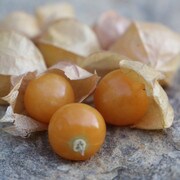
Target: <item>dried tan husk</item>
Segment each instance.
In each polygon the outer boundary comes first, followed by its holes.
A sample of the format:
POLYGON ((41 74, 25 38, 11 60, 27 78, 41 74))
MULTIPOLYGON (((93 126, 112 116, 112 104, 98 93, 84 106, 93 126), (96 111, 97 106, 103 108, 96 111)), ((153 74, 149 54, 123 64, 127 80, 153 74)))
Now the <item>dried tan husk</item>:
POLYGON ((165 78, 162 84, 169 84, 174 74, 179 66, 180 58, 180 36, 166 27, 160 24, 136 22, 131 24, 131 25, 125 33, 124 35, 119 38, 115 44, 111 47, 111 51, 124 55, 134 60, 143 62, 149 65, 155 69, 165 74, 165 78))
MULTIPOLYGON (((6 95, 9 93, 10 85, 10 76, 15 75, 19 75, 29 71, 34 71, 36 70, 40 72, 42 72, 47 69, 46 68, 44 60, 40 52, 36 47, 30 40, 23 36, 14 32, 6 31, 0 31, 0 99, 2 98, 1 97, 6 95)), ((3 102, 1 99, 0 104, 4 104, 4 100, 3 102)))
POLYGON ((124 59, 128 59, 127 57, 119 55, 119 54, 113 52, 107 51, 100 51, 95 53, 94 53, 89 56, 83 61, 82 60, 81 67, 82 67, 92 73, 95 71, 96 71, 99 76, 102 77, 104 76, 111 71, 116 70, 114 69, 119 69, 119 62, 124 59))
POLYGON ((76 63, 80 61, 80 63, 84 56, 85 57, 99 50, 100 48, 97 38, 95 34, 91 29, 90 27, 86 25, 81 23, 74 19, 62 19, 50 26, 47 31, 43 34, 37 43, 37 45, 44 56, 45 60, 46 61, 48 66, 54 64, 58 61, 65 60, 67 59, 71 61, 76 63), (52 52, 47 50, 51 49, 53 51, 52 52), (54 55, 55 52, 57 52, 57 55, 54 55))
POLYGON ((15 31, 23 35, 24 35, 29 38, 32 39, 39 35, 40 31, 40 29, 36 18, 32 15, 22 11, 16 11, 18 12, 14 12, 5 17, 0 23, 0 29, 5 30, 15 31))
POLYGON ((105 49, 107 49, 121 36, 121 34, 122 36, 129 26, 131 22, 126 18, 122 16, 121 16, 116 12, 112 10, 110 10, 101 14, 97 21, 96 22, 93 26, 93 28, 95 32, 96 33, 102 48, 105 49))
POLYGON ((59 62, 59 61, 66 60, 80 65, 84 60, 84 57, 80 56, 76 54, 61 48, 57 47, 54 45, 41 41, 42 42, 38 42, 37 45, 40 51, 41 51, 46 62, 47 67, 49 67, 59 62))
POLYGON ((171 105, 170 104, 166 93, 160 85, 158 81, 158 80, 163 78, 163 75, 159 72, 148 66, 140 62, 126 60, 122 60, 120 63, 120 67, 123 72, 130 78, 138 82, 145 84, 145 89, 149 99, 149 105, 147 113, 145 115, 140 121, 133 125, 134 128, 137 128, 149 130, 153 130, 160 129, 169 128, 172 124, 174 117, 174 113, 171 105))
MULTIPOLYGON (((111 71, 118 69, 120 64, 121 70, 125 73, 132 79, 139 82, 144 83, 146 87, 146 91, 149 98, 149 108, 147 113, 142 120, 133 126, 134 127, 142 129, 147 129, 151 130, 156 129, 162 129, 170 127, 172 123, 174 116, 173 109, 169 103, 168 98, 165 92, 160 85, 158 81, 164 79, 164 75, 158 71, 154 70, 153 68, 148 66, 143 63, 135 61, 127 60, 128 58, 112 52, 103 51, 101 52, 95 53, 91 55, 86 59, 82 65, 82 67, 86 69, 91 72, 95 71, 102 77, 111 71)), ((92 102, 90 98, 90 104, 92 102)))
MULTIPOLYGON (((39 75, 35 72, 30 72, 23 75, 16 77, 12 77, 11 80, 13 84, 14 87, 10 93, 6 96, 3 99, 7 101, 10 105, 7 110, 4 116, 0 121, 3 122, 9 122, 14 124, 10 126, 5 128, 4 130, 12 135, 25 137, 29 135, 33 132, 46 130, 48 126, 35 120, 28 116, 25 109, 23 100, 24 98, 24 94, 29 81, 42 74, 40 74, 39 75)), ((99 78, 96 74, 92 74, 74 64, 66 62, 60 62, 49 69, 45 72, 43 73, 51 72, 56 73, 63 76, 68 79, 71 84, 75 94, 75 102, 81 102, 91 94, 94 90, 96 86, 99 79, 99 78)))
POLYGON ((62 18, 71 18, 75 17, 74 7, 67 3, 55 3, 53 4, 48 4, 41 6, 37 8, 35 13, 38 20, 38 22, 41 28, 44 28, 48 26, 52 23, 62 18))
POLYGON ((0 101, 0 105, 6 105, 7 103, 3 100, 1 98, 2 97, 8 94, 10 90, 10 86, 11 88, 10 83, 10 76, 2 75, 0 75, 0 101))

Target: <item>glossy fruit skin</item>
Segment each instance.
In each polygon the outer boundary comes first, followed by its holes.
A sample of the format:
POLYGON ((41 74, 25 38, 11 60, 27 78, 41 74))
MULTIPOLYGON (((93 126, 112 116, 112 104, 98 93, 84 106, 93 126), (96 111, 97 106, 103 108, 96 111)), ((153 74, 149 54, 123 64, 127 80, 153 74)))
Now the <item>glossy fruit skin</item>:
POLYGON ((24 103, 26 110, 30 116, 36 120, 37 120, 44 123, 49 123, 50 120, 55 111, 60 107, 66 104, 74 102, 74 93, 72 88, 69 82, 62 76, 58 74, 52 73, 46 73, 37 78, 32 80, 28 85, 25 92, 24 99, 24 103))
POLYGON ((62 107, 55 113, 51 119, 48 130, 49 141, 54 151, 60 156, 66 159, 73 160, 84 160, 88 159, 98 151, 103 143, 105 138, 106 131, 106 127, 105 122, 103 118, 99 112, 94 108, 88 105, 81 103, 72 103, 62 107), (86 147, 83 155, 79 152, 75 152, 73 149, 73 142, 78 139, 83 139, 86 143, 86 147))
POLYGON ((97 109, 102 115, 107 123, 115 125, 122 126, 132 125, 137 122, 144 116, 148 109, 148 101, 149 103, 148 97, 146 93, 144 84, 137 82, 136 82, 131 79, 126 75, 119 69, 120 70, 115 70, 109 73, 105 76, 102 79, 98 85, 95 92, 94 97, 95 106, 97 109))

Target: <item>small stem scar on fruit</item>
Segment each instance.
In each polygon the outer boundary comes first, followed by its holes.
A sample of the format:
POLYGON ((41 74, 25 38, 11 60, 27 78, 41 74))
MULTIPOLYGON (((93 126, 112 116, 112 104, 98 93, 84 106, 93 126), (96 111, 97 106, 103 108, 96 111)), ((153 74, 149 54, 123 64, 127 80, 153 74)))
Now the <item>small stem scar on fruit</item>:
POLYGON ((73 141, 73 151, 78 152, 83 156, 84 156, 84 153, 86 148, 86 144, 85 140, 81 139, 77 139, 73 141))

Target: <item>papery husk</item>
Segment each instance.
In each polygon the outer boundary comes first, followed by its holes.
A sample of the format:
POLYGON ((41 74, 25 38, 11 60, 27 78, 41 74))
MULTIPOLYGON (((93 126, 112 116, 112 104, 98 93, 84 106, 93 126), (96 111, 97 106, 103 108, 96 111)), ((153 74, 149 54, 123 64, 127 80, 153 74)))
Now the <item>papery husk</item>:
POLYGON ((11 85, 10 84, 10 76, 2 75, 0 75, 0 101, 0 105, 5 105, 8 103, 1 99, 1 97, 2 97, 8 94, 10 90, 11 85))
POLYGON ((180 36, 166 27, 160 24, 151 23, 137 22, 133 22, 123 36, 120 37, 115 44, 111 47, 111 51, 127 56, 131 59, 145 63, 157 70, 165 74, 165 78, 162 82, 162 84, 170 84, 172 78, 174 74, 178 68, 180 63, 180 36))
POLYGON ((57 47, 54 45, 50 44, 46 42, 40 41, 42 42, 38 42, 37 45, 40 51, 41 51, 46 62, 47 67, 49 67, 61 61, 68 60, 66 61, 72 62, 79 65, 84 61, 84 57, 80 56, 76 54, 61 48, 57 47))
POLYGON ((149 105, 148 110, 144 117, 135 124, 134 123, 133 128, 136 128, 150 130, 162 129, 169 128, 172 124, 174 117, 174 112, 171 105, 170 104, 166 93, 160 85, 158 81, 160 79, 164 79, 163 75, 159 72, 148 66, 140 62, 126 60, 122 60, 120 63, 120 68, 127 76, 135 81, 139 82, 144 84, 147 95, 149 99, 149 105))
POLYGON ((38 22, 41 28, 44 28, 48 26, 54 22, 62 18, 74 18, 75 16, 74 7, 67 3, 55 3, 53 4, 48 4, 41 6, 37 8, 35 13, 38 20, 38 22))
MULTIPOLYGON (((10 89, 10 76, 16 75, 16 76, 24 73, 29 71, 33 71, 38 70, 36 71, 42 72, 46 70, 46 66, 43 58, 40 52, 37 48, 29 39, 24 36, 21 35, 14 32, 6 31, 0 31, 0 98, 8 94, 10 89)), ((1 100, 0 104, 5 104, 5 102, 1 100)))
POLYGON ((58 21, 49 27, 45 33, 41 36, 37 43, 37 45, 42 53, 48 66, 52 65, 58 62, 59 61, 68 59, 70 61, 75 63, 83 61, 83 58, 86 57, 92 53, 100 50, 100 47, 96 36, 89 26, 85 25, 74 19, 63 19, 58 21), (52 52, 47 50, 52 50, 52 52))
POLYGON ((29 137, 30 133, 32 133, 38 131, 43 131, 47 129, 48 128, 46 124, 43 124, 36 121, 36 122, 32 119, 26 116, 17 114, 13 112, 13 109, 9 106, 6 111, 6 112, 5 116, 1 119, 0 118, 0 123, 12 123, 13 125, 8 127, 4 127, 3 130, 4 131, 14 136, 29 137), (18 120, 13 121, 13 119, 18 119, 18 120), (30 129, 28 128, 29 126, 31 127, 30 129), (13 115, 13 118, 12 117, 13 115))
POLYGON ((116 12, 112 10, 108 10, 110 11, 106 11, 100 15, 100 16, 93 26, 93 28, 95 32, 96 33, 102 48, 106 50, 107 49, 121 36, 122 36, 129 26, 131 22, 131 21, 124 17, 120 15, 116 12))
POLYGON ((94 53, 90 55, 81 63, 81 67, 87 70, 92 73, 96 71, 99 76, 102 77, 104 76, 111 71, 116 70, 114 69, 119 69, 119 63, 120 61, 125 59, 127 60, 128 58, 124 56, 122 56, 117 53, 112 52, 108 51, 100 51, 95 53, 94 53))
POLYGON ((40 31, 40 27, 39 26, 36 18, 32 15, 22 11, 16 11, 18 12, 14 12, 5 17, 1 22, 0 20, 0 29, 2 30, 15 31, 31 39, 32 39, 39 35, 40 31))
MULTIPOLYGON (((4 116, 0 121, 5 123, 9 122, 13 124, 3 129, 7 132, 15 136, 27 137, 28 136, 33 132, 46 130, 47 129, 47 125, 37 121, 34 119, 28 116, 24 106, 24 96, 28 83, 33 79, 43 74, 37 74, 37 72, 30 72, 23 75, 17 77, 13 77, 12 76, 11 81, 14 87, 8 95, 2 98, 10 104, 4 116)), ((74 64, 66 62, 60 62, 49 69, 43 73, 55 73, 65 77, 70 83, 74 91, 75 97, 75 102, 81 102, 89 96, 94 90, 98 82, 99 78, 96 74, 92 74, 74 64)))

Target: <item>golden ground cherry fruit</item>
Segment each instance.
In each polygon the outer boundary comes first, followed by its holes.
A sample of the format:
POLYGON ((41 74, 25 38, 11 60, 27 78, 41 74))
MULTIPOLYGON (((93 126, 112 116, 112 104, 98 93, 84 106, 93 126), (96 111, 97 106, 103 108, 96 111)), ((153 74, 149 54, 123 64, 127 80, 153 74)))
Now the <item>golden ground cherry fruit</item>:
POLYGON ((104 118, 106 122, 115 125, 124 126, 128 125, 132 125, 142 118, 145 114, 147 112, 148 106, 148 97, 145 90, 145 85, 141 83, 135 81, 131 79, 124 73, 119 69, 120 70, 115 70, 109 73, 105 76, 102 79, 97 87, 95 92, 94 97, 95 106, 100 113, 101 113, 104 118))
POLYGON ((27 87, 24 98, 24 103, 26 110, 31 117, 37 120, 45 123, 49 123, 50 119, 56 110, 60 107, 66 104, 74 102, 74 93, 72 88, 69 82, 63 76, 53 73, 47 73, 40 76, 35 79, 31 80, 27 87))
POLYGON ((48 130, 49 141, 52 147, 57 154, 66 159, 73 160, 85 160, 89 158, 97 152, 100 148, 104 141, 106 132, 106 127, 105 122, 101 114, 94 108, 88 105, 80 103, 72 103, 62 107, 58 110, 55 113, 51 118, 48 130))

